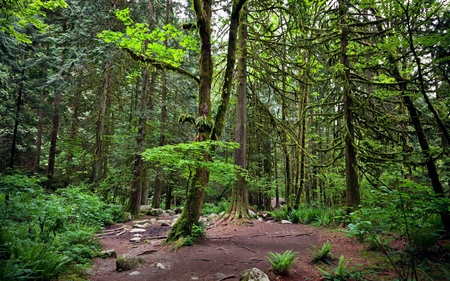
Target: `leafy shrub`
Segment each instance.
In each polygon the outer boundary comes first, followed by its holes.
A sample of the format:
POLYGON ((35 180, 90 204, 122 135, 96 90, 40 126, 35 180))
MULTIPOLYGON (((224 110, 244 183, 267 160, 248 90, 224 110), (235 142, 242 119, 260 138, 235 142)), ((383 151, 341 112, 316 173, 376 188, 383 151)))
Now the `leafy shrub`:
POLYGON ((202 215, 209 215, 213 213, 218 214, 227 210, 229 206, 229 202, 225 201, 221 201, 217 203, 204 203, 202 206, 202 215))
POLYGON ((292 267, 298 260, 298 252, 292 253, 292 250, 288 250, 283 253, 284 254, 268 252, 269 256, 267 257, 266 257, 271 264, 271 269, 277 273, 277 274, 284 275, 288 275, 289 272, 292 267))
POLYGON ((205 232, 206 226, 204 225, 193 225, 192 228, 192 232, 191 230, 192 237, 197 238, 204 238, 206 235, 206 230, 205 232))
POLYGON ((290 211, 287 215, 287 219, 293 223, 310 224, 314 226, 325 226, 332 225, 334 221, 338 216, 333 216, 333 209, 326 207, 320 207, 309 205, 302 205, 297 209, 290 211))
POLYGON ((14 240, 9 246, 11 257, 4 263, 4 275, 1 280, 51 280, 67 269, 71 261, 69 257, 57 253, 53 247, 39 241, 23 240, 14 240))
POLYGON ((273 216, 273 218, 278 221, 286 219, 288 219, 288 216, 289 212, 287 207, 285 206, 284 205, 281 209, 268 212, 272 218, 273 216))
POLYGON ((331 263, 329 254, 330 254, 332 247, 328 240, 327 242, 326 242, 323 244, 321 249, 319 249, 315 246, 313 246, 313 250, 311 251, 310 252, 312 256, 313 262, 316 263, 321 262, 325 262, 329 264, 331 263))
POLYGON ((39 180, 19 175, 0 177, 0 202, 0 280, 53 280, 61 273, 74 266, 83 267, 88 264, 101 248, 99 241, 95 239, 95 232, 106 223, 111 222, 113 217, 121 213, 121 208, 114 205, 106 205, 98 197, 87 191, 76 187, 69 187, 54 194, 50 194, 38 186, 39 180), (20 187, 16 186, 24 184, 20 187))

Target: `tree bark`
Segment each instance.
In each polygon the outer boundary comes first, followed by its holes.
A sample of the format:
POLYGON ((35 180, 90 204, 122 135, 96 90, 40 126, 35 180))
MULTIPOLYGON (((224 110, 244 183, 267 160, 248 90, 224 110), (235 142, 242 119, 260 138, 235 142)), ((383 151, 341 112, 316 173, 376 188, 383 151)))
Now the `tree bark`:
MULTIPOLYGON (((167 90, 167 71, 163 69, 162 78, 162 82, 161 105, 160 128, 159 142, 158 145, 163 147, 165 144, 165 136, 167 108, 166 104, 167 90)), ((163 170, 158 167, 155 182, 155 186, 152 203, 152 208, 158 208, 160 207, 162 191, 166 188, 164 187, 163 174, 163 170)), ((167 25, 169 22, 169 16, 170 0, 167 0, 165 10, 165 24, 167 25)), ((166 205, 166 209, 170 209, 170 200, 168 205, 166 205)), ((167 49, 168 43, 166 39, 164 43, 167 49)))
POLYGON ((219 140, 224 128, 225 120, 225 116, 228 109, 229 102, 231 94, 233 78, 233 73, 235 68, 236 58, 237 41, 240 18, 240 13, 246 1, 247 0, 233 0, 233 5, 230 20, 230 26, 228 42, 228 49, 225 73, 224 78, 224 82, 222 92, 221 99, 215 119, 215 126, 214 126, 211 138, 214 140, 219 140))
POLYGON ((344 68, 343 73, 343 102, 345 130, 345 156, 346 178, 346 204, 349 212, 357 208, 360 203, 360 197, 359 182, 357 170, 357 158, 354 140, 354 135, 353 106, 353 102, 351 94, 350 77, 350 62, 347 53, 348 39, 349 31, 346 19, 347 11, 347 0, 339 0, 339 13, 341 20, 341 43, 340 50, 341 62, 344 68))
MULTIPOLYGON (((15 114, 14 125, 12 141, 10 153, 10 159, 8 167, 13 170, 15 164, 15 160, 17 155, 17 145, 18 131, 20 115, 22 101, 23 93, 23 82, 21 81, 19 84, 19 86, 17 90, 17 95, 16 110, 15 114)), ((23 78, 25 73, 23 69, 21 75, 21 80, 25 79, 23 78)))
POLYGON ((246 146, 247 138, 246 134, 247 112, 247 51, 246 47, 247 31, 246 12, 244 7, 241 14, 241 22, 239 30, 238 43, 241 54, 238 60, 237 69, 237 79, 238 83, 237 88, 236 111, 235 142, 241 146, 234 151, 234 164, 242 169, 242 171, 237 171, 237 180, 233 187, 230 205, 229 214, 230 220, 237 219, 244 219, 248 218, 248 190, 246 178, 241 174, 246 167, 246 146))
POLYGON ((36 173, 39 172, 40 166, 40 161, 42 145, 42 138, 43 126, 44 112, 42 107, 44 103, 45 99, 45 89, 41 89, 40 101, 40 105, 38 111, 38 123, 37 127, 36 146, 36 152, 34 164, 34 170, 36 173))
POLYGON ((97 185, 101 179, 103 175, 104 151, 104 143, 105 123, 107 110, 107 106, 108 92, 110 88, 111 81, 111 77, 110 73, 113 65, 112 62, 106 64, 103 75, 103 84, 98 97, 98 107, 97 105, 98 114, 96 132, 95 146, 93 155, 94 157, 90 182, 92 184, 97 185))
MULTIPOLYGON (((213 65, 211 49, 211 32, 212 0, 193 0, 193 4, 196 15, 198 32, 200 37, 200 49, 199 72, 200 81, 199 86, 198 124, 195 141, 206 141, 210 139, 212 129, 211 110, 211 102, 210 98, 212 82, 213 69, 213 65)), ((201 213, 201 209, 206 188, 209 178, 209 170, 202 168, 195 170, 194 174, 189 184, 186 199, 183 210, 180 217, 169 232, 167 239, 168 243, 178 241, 182 243, 185 237, 190 236, 192 231, 192 226, 198 224, 201 213)), ((205 151, 203 161, 210 161, 210 155, 205 151)))

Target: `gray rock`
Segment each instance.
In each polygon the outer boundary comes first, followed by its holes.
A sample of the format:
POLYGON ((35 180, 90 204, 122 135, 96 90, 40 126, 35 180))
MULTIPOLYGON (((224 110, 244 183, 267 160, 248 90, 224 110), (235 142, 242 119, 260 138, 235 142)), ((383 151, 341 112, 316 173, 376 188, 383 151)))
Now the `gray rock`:
POLYGON ((149 205, 140 205, 139 209, 142 213, 143 212, 147 211, 151 209, 151 206, 149 205))
POLYGON ((138 271, 134 271, 129 274, 131 276, 138 275, 141 273, 138 271))
POLYGON ((214 273, 214 278, 216 279, 220 279, 219 280, 225 277, 226 277, 226 275, 222 273, 216 273, 215 275, 214 273))
POLYGON ((147 262, 144 259, 131 254, 122 254, 117 258, 116 263, 116 269, 117 271, 121 271, 133 269, 138 267, 147 262))
POLYGON ((181 214, 183 209, 180 207, 178 207, 173 210, 176 214, 181 214))
POLYGON ((240 281, 270 281, 267 275, 261 270, 257 268, 251 268, 253 269, 248 269, 244 271, 240 274, 240 281))
POLYGON ((134 228, 130 230, 130 233, 137 233, 146 232, 146 229, 138 228, 134 228))
POLYGON ((134 224, 133 227, 138 228, 146 228, 151 225, 147 222, 143 224, 134 224))
POLYGON ((165 270, 167 268, 161 263, 157 263, 156 266, 157 269, 161 270, 165 270))
POLYGON ((158 216, 163 213, 163 210, 159 208, 157 209, 151 209, 146 212, 147 215, 152 216, 158 216))
POLYGON ((284 224, 291 224, 293 223, 287 220, 282 220, 281 223, 284 224))
POLYGON ((172 222, 167 220, 159 220, 158 223, 160 223, 161 226, 172 226, 172 222))
POLYGON ((141 239, 140 237, 134 237, 130 239, 130 242, 137 243, 138 243, 142 240, 141 239))
POLYGON ((117 255, 114 249, 109 249, 111 250, 106 250, 102 251, 99 253, 99 257, 104 258, 117 258, 117 255))
POLYGON ((219 218, 219 215, 215 214, 216 213, 212 213, 207 217, 207 221, 211 221, 215 220, 219 218))

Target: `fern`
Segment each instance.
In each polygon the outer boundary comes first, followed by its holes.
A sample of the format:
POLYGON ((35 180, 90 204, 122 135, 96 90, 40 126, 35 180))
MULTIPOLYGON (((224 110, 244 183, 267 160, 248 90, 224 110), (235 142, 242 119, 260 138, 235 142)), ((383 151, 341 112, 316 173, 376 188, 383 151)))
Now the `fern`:
POLYGON ((268 252, 269 256, 267 257, 266 257, 271 264, 272 266, 271 268, 277 273, 281 275, 287 275, 292 267, 298 260, 298 252, 292 253, 292 250, 288 250, 283 253, 284 254, 268 252))

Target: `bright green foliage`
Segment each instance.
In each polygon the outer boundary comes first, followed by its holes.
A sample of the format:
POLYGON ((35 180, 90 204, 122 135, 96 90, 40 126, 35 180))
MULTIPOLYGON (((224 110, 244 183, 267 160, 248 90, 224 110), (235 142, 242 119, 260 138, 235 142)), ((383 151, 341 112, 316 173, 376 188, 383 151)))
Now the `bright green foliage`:
POLYGON ((287 219, 293 223, 310 224, 314 226, 330 226, 334 224, 336 219, 342 214, 342 210, 338 210, 337 214, 333 215, 333 210, 328 207, 319 207, 311 205, 302 205, 297 209, 290 211, 287 215, 287 219))
POLYGON ((125 33, 105 30, 97 36, 102 39, 107 43, 113 43, 121 48, 129 50, 138 55, 143 56, 167 63, 178 67, 183 61, 186 51, 198 51, 198 44, 193 36, 185 34, 172 25, 168 24, 161 28, 154 28, 151 32, 147 23, 134 23, 130 16, 130 9, 116 11, 117 18, 122 21, 126 28, 125 33), (175 42, 181 46, 181 48, 168 47, 163 43, 166 41, 175 42))
POLYGON ((207 225, 201 224, 197 225, 193 225, 192 228, 192 233, 191 231, 192 237, 197 238, 204 238, 206 235, 206 230, 205 232, 206 226, 207 225))
POLYGON ((229 207, 230 203, 226 201, 220 201, 220 202, 213 204, 214 203, 209 203, 207 202, 202 205, 202 215, 208 215, 213 213, 218 214, 222 213, 220 212, 225 212, 229 207))
POLYGON ((288 217, 289 212, 288 208, 284 206, 280 209, 274 210, 275 211, 270 211, 269 213, 275 220, 280 221, 284 219, 287 219, 288 217))
POLYGON ((171 170, 180 171, 183 173, 183 177, 189 180, 196 169, 207 169, 210 173, 210 182, 216 182, 225 186, 235 179, 236 175, 236 170, 240 168, 232 164, 221 159, 219 156, 220 151, 230 151, 239 146, 233 142, 207 141, 204 142, 196 142, 182 143, 174 145, 169 145, 148 149, 142 154, 144 159, 149 162, 156 164, 156 166, 171 170), (209 153, 216 153, 212 155, 212 161, 206 161, 204 157, 209 153))
POLYGON ((268 252, 269 256, 267 257, 266 257, 271 264, 271 269, 278 274, 283 275, 288 275, 290 270, 294 264, 298 261, 298 253, 296 252, 293 253, 292 250, 287 250, 282 254, 278 253, 268 252))
POLYGON ((53 10, 57 8, 66 8, 68 4, 63 0, 7 0, 2 2, 0 10, 0 31, 15 37, 20 43, 31 43, 30 37, 19 29, 24 29, 30 25, 36 27, 40 32, 44 32, 50 27, 42 21, 46 15, 45 10, 53 10))
POLYGON ((330 264, 331 263, 330 258, 330 254, 332 247, 328 240, 327 242, 324 243, 321 249, 319 249, 315 246, 313 246, 313 250, 310 251, 312 258, 314 263, 323 262, 330 264))
POLYGON ((5 267, 2 276, 2 280, 53 280, 53 278, 68 269, 71 259, 65 255, 56 252, 56 245, 50 245, 50 247, 41 241, 34 241, 27 239, 18 239, 13 241, 9 246, 10 255, 10 259, 6 261, 4 265, 5 267))
POLYGON ((75 265, 81 268, 86 267, 101 249, 101 245, 95 236, 96 231, 106 223, 111 223, 117 210, 101 202, 99 198, 80 188, 71 187, 61 190, 54 194, 48 194, 38 186, 40 178, 33 178, 16 174, 17 175, 3 175, 0 179, 0 266, 1 270, 0 275, 0 280, 51 280, 75 265))

